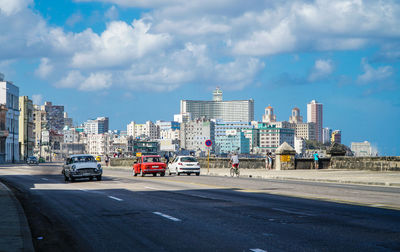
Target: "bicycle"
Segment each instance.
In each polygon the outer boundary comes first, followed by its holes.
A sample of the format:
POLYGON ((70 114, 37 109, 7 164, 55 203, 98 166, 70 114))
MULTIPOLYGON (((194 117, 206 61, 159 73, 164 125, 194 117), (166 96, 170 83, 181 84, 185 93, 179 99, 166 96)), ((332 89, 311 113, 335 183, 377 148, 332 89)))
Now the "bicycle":
POLYGON ((233 177, 236 175, 238 178, 240 175, 240 173, 239 166, 235 166, 237 167, 231 167, 230 170, 230 176, 233 177))

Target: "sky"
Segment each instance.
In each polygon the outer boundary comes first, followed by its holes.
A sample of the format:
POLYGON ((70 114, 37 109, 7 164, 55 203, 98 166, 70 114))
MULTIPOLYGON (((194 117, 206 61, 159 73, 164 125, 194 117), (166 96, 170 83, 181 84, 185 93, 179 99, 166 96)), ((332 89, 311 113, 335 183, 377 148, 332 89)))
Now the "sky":
POLYGON ((141 124, 148 120, 173 120, 173 115, 179 113, 181 99, 210 100, 214 89, 218 86, 222 89, 224 100, 244 100, 252 98, 255 102, 255 119, 260 121, 265 108, 271 104, 279 121, 288 120, 293 107, 298 107, 305 121, 307 103, 314 99, 323 104, 323 126, 342 131, 342 143, 369 141, 383 155, 400 155, 400 2, 387 0, 314 0, 275 1, 263 0, 246 1, 238 0, 63 0, 0 0, 0 72, 5 75, 5 80, 11 81, 20 88, 20 95, 28 95, 37 105, 49 101, 56 105, 63 105, 76 124, 101 116, 110 117, 110 128, 124 130, 131 120, 141 124))

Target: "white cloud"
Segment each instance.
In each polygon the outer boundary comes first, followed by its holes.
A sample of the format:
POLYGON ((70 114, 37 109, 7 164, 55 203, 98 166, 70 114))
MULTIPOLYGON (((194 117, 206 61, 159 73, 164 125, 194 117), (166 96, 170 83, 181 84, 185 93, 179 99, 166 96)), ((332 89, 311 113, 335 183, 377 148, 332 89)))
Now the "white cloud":
POLYGON ((89 77, 79 86, 79 90, 88 91, 95 91, 104 89, 108 89, 112 84, 112 75, 109 73, 91 73, 89 77))
POLYGON ((368 62, 366 58, 363 58, 361 64, 364 71, 364 73, 358 76, 357 81, 357 82, 361 84, 365 84, 373 82, 377 82, 389 79, 394 73, 394 70, 392 66, 385 66, 379 67, 376 69, 371 66, 368 62))
POLYGON ((106 10, 105 17, 110 20, 114 20, 118 19, 119 15, 118 9, 114 6, 110 7, 107 11, 106 10))
POLYGON ((49 76, 49 75, 53 70, 54 67, 50 64, 50 60, 47 58, 43 58, 42 57, 41 62, 38 68, 38 69, 35 70, 35 75, 36 75, 43 79, 49 76))
POLYGON ((33 0, 0 0, 0 14, 4 13, 6 15, 13 15, 26 8, 31 4, 33 3, 33 0))
POLYGON ((316 60, 313 68, 309 76, 308 75, 308 80, 312 82, 320 80, 325 78, 332 74, 334 67, 333 62, 330 60, 325 60, 320 59, 316 60))
POLYGON ((43 96, 40 94, 33 94, 32 96, 32 100, 33 104, 39 105, 42 104, 43 96))
POLYGON ((78 88, 80 85, 85 79, 85 78, 79 71, 75 70, 74 70, 72 71, 71 71, 63 78, 56 83, 55 84, 56 87, 61 88, 78 88))
POLYGON ((151 34, 149 31, 151 24, 147 24, 140 20, 139 21, 135 20, 131 25, 121 21, 115 21, 108 24, 107 28, 100 36, 92 35, 89 42, 90 48, 89 50, 79 51, 75 53, 72 59, 72 66, 80 68, 107 67, 111 67, 120 66, 141 58, 147 55, 157 53, 169 44, 171 40, 170 36, 167 34, 151 34))
POLYGON ((71 27, 73 27, 78 23, 82 22, 83 21, 83 17, 81 13, 75 13, 73 14, 66 20, 66 24, 71 27))

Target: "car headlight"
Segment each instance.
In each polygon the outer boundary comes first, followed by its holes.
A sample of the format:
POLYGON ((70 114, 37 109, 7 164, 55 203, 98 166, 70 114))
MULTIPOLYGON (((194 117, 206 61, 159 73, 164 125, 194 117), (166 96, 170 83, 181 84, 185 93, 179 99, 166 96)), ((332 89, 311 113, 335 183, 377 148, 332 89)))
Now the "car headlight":
POLYGON ((74 172, 76 168, 76 166, 75 165, 71 165, 73 166, 71 167, 74 172))

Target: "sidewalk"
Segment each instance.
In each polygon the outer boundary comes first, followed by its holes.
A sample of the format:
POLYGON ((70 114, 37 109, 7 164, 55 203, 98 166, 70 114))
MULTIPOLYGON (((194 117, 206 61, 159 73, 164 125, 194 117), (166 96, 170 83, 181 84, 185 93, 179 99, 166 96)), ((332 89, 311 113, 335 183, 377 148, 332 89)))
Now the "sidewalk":
POLYGON ((0 182, 0 247, 0 251, 34 251, 30 230, 26 217, 22 208, 20 204, 11 191, 4 184, 0 182))
MULTIPOLYGON (((267 171, 266 169, 242 169, 240 171, 240 177, 262 179, 290 180, 307 181, 334 183, 357 184, 366 185, 385 186, 400 187, 400 172, 380 172, 356 170, 340 170, 342 169, 335 170, 331 169, 311 170, 271 170, 267 171)), ((209 173, 207 168, 201 168, 201 175, 220 176, 229 176, 229 168, 218 169, 220 168, 210 168, 209 173)), ((107 167, 103 166, 104 171, 116 169, 119 170, 127 170, 131 171, 132 168, 128 167, 107 167)))

